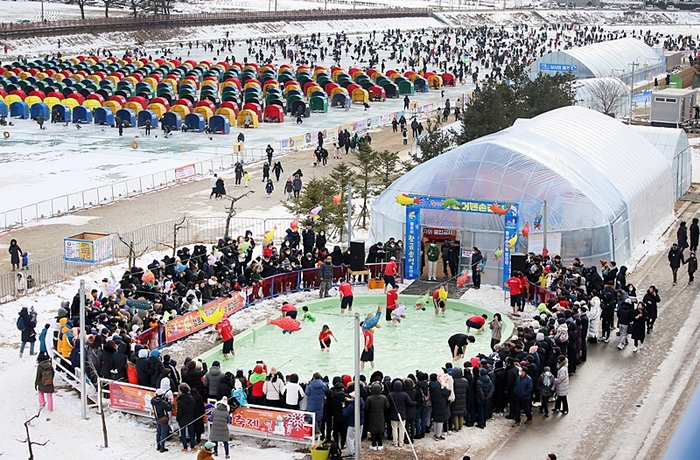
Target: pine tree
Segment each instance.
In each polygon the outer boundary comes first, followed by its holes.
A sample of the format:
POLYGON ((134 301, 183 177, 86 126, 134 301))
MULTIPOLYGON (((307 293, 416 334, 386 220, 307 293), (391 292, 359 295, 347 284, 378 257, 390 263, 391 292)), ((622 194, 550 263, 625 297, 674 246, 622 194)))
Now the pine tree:
POLYGON ((436 120, 427 120, 426 125, 426 135, 421 137, 417 142, 418 150, 409 154, 415 166, 438 156, 446 152, 453 146, 455 134, 452 130, 448 131, 442 128, 439 115, 436 120))
POLYGON ((357 189, 357 193, 362 200, 362 206, 360 214, 362 228, 366 228, 367 219, 369 215, 368 200, 377 195, 377 188, 375 187, 377 174, 377 155, 370 146, 365 143, 361 143, 355 156, 357 160, 351 164, 355 169, 355 185, 357 189))
POLYGON ((326 178, 313 178, 305 183, 303 188, 299 196, 291 201, 283 201, 282 204, 293 213, 300 216, 309 216, 310 210, 319 205, 322 206, 322 210, 318 213, 318 217, 315 221, 308 217, 307 222, 312 223, 317 231, 322 229, 331 235, 336 230, 342 232, 346 222, 346 218, 345 207, 342 201, 337 205, 333 203, 333 196, 340 192, 338 185, 333 181, 326 178))
POLYGON ((401 163, 398 152, 391 152, 385 149, 384 151, 376 153, 376 160, 378 172, 376 179, 377 185, 381 188, 380 193, 395 181, 399 175, 399 167, 401 163))

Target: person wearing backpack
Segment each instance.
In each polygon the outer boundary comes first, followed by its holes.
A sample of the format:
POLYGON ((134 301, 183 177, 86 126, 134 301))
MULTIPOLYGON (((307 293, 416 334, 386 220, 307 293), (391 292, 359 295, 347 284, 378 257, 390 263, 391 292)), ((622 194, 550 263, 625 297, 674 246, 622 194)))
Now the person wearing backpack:
POLYGON ((36 319, 37 316, 33 307, 28 308, 24 307, 20 310, 16 325, 21 332, 21 343, 19 353, 19 357, 22 358, 25 347, 28 342, 30 345, 30 356, 35 355, 34 348, 36 337, 35 327, 37 326, 36 319))
POLYGON ((152 409, 156 423, 156 433, 157 451, 162 452, 166 452, 169 450, 165 446, 165 442, 167 438, 169 429, 170 413, 172 410, 172 403, 165 398, 167 390, 160 388, 155 392, 155 396, 151 400, 152 409))
POLYGON ((47 410, 53 411, 53 400, 54 386, 53 381, 55 374, 50 357, 47 353, 41 353, 38 358, 38 363, 35 381, 35 388, 38 392, 38 401, 41 407, 46 406, 47 410))
POLYGON ((548 402, 553 393, 555 376, 552 374, 549 366, 545 366, 544 371, 540 376, 537 383, 540 397, 541 399, 541 405, 539 409, 539 413, 544 413, 545 418, 549 417, 548 402))

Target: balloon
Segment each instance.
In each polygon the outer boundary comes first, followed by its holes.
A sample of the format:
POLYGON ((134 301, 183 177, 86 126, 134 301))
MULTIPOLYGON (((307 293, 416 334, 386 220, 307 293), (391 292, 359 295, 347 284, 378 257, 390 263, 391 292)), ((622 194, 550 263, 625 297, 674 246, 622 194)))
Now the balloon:
POLYGON ((448 291, 443 287, 445 286, 441 286, 439 289, 439 293, 438 294, 439 300, 445 301, 446 300, 448 295, 448 291))
POLYGON ((276 224, 270 231, 266 232, 264 236, 264 240, 265 242, 269 242, 272 241, 275 235, 276 231, 276 224))
POLYGON ((250 245, 250 243, 245 241, 238 244, 238 250, 239 254, 241 254, 245 252, 249 249, 250 245))
POLYGON ((214 312, 209 315, 208 316, 202 306, 199 310, 200 317, 207 323, 214 325, 218 323, 223 317, 225 312, 224 308, 222 307, 217 308, 214 312))
POLYGON ((499 247, 494 251, 494 259, 497 260, 501 260, 501 258, 503 254, 503 250, 499 247))
POLYGON ((320 205, 319 205, 315 207, 309 212, 310 217, 314 218, 315 221, 317 217, 320 212, 322 211, 323 207, 320 205))
POLYGON ((444 209, 447 209, 451 207, 457 209, 459 208, 459 203, 456 199, 452 198, 449 198, 444 200, 442 205, 444 209))
POLYGON ((297 230, 299 225, 299 216, 297 216, 290 224, 290 228, 293 230, 297 230))
POLYGON ((523 237, 527 238, 529 236, 530 228, 529 222, 526 222, 526 223, 521 232, 523 236, 523 237))
POLYGON ((395 197, 396 204, 397 203, 401 205, 404 206, 415 204, 419 202, 419 198, 412 198, 405 194, 400 194, 395 197))
POLYGON ((340 204, 340 203, 342 199, 342 192, 341 192, 336 195, 333 196, 333 203, 337 205, 340 204))
POLYGON ((508 240, 508 246, 510 249, 514 249, 516 244, 517 244, 518 236, 516 232, 513 237, 508 240))

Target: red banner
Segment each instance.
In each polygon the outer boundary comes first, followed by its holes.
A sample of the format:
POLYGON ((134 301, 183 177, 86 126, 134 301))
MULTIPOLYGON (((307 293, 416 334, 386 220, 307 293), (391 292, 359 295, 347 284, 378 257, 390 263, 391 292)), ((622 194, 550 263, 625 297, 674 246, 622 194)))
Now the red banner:
MULTIPOLYGON (((169 343, 206 328, 209 324, 204 321, 199 311, 193 311, 181 316, 176 317, 165 323, 164 328, 165 343, 169 343)), ((245 306, 245 298, 241 293, 235 292, 231 296, 218 299, 208 303, 204 307, 204 311, 205 315, 210 315, 223 306, 226 317, 231 315, 245 306)))
POLYGON ((148 388, 121 382, 112 382, 109 384, 110 402, 110 406, 117 409, 121 409, 131 411, 142 412, 149 415, 151 411, 151 400, 155 394, 155 390, 148 388))
POLYGON ((272 409, 257 406, 255 407, 241 407, 236 409, 232 415, 232 423, 233 427, 240 429, 252 430, 270 435, 290 438, 303 439, 310 435, 308 424, 305 420, 305 413, 298 411, 292 411, 272 409))

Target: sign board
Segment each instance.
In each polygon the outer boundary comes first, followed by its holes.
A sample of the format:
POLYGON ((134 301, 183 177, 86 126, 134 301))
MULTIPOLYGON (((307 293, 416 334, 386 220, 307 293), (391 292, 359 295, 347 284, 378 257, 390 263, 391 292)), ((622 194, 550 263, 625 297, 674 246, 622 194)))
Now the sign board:
POLYGON ((112 259, 113 257, 113 241, 111 235, 106 233, 84 232, 68 237, 64 238, 64 261, 92 264, 112 259))
POLYGON ((175 180, 182 180, 196 176, 196 169, 194 164, 190 164, 182 167, 175 168, 175 180))
POLYGON ((311 439, 313 435, 312 424, 314 421, 313 413, 280 409, 249 405, 248 407, 242 407, 235 409, 232 415, 232 428, 247 431, 254 435, 268 435, 299 440, 311 439))
MULTIPOLYGON (((164 337, 165 343, 169 343, 185 337, 193 333, 204 329, 211 324, 204 321, 198 310, 189 312, 184 315, 173 318, 164 325, 164 337)), ((224 308, 225 316, 229 316, 245 306, 245 296, 239 292, 231 293, 231 297, 226 297, 215 300, 204 305, 204 314, 208 316, 212 314, 219 308, 224 308)))
POLYGON ((563 72, 577 72, 577 64, 551 63, 539 63, 539 71, 563 72))
POLYGON ((237 142, 233 144, 233 153, 239 153, 243 152, 244 148, 244 142, 237 142))
POLYGON ((420 245, 421 230, 420 229, 420 208, 409 206, 406 207, 406 238, 405 261, 405 278, 410 279, 415 279, 420 277, 421 260, 420 245))
POLYGON ((152 409, 151 404, 151 400, 155 394, 155 390, 148 388, 123 382, 118 382, 114 381, 109 383, 110 403, 111 407, 131 412, 142 413, 146 416, 150 415, 152 409))
POLYGON ((423 227, 422 230, 423 237, 429 240, 433 240, 440 241, 448 239, 455 240, 457 236, 457 230, 439 228, 427 227, 423 227))
MULTIPOLYGON (((561 254, 561 233, 548 232, 547 237, 547 247, 548 253, 554 255, 561 254)), ((536 233, 530 232, 528 240, 528 251, 537 254, 542 254, 543 250, 543 233, 536 233)))

